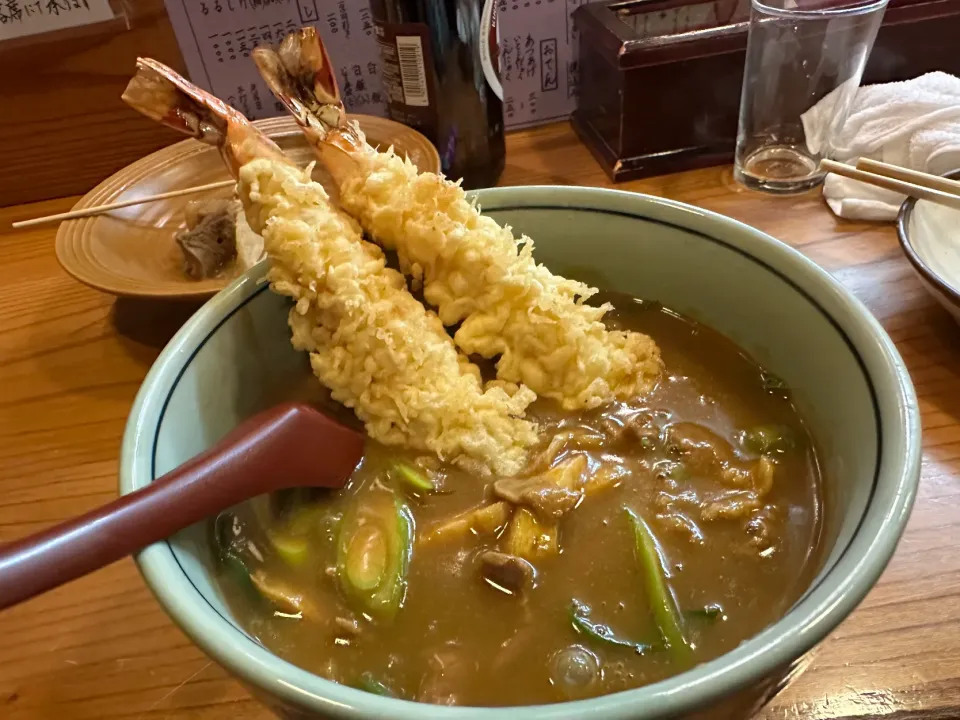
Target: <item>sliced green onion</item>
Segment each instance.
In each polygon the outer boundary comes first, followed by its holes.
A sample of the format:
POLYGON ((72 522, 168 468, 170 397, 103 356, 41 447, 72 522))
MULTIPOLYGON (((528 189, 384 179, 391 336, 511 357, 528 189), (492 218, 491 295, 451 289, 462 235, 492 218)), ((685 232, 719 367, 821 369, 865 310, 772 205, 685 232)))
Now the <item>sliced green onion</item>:
POLYGON ((691 658, 691 648, 683 633, 681 617, 672 593, 669 587, 656 540, 644 520, 628 508, 624 508, 633 529, 636 555, 643 575, 647 598, 656 623, 667 649, 676 660, 686 664, 691 658))
POLYGON ((232 581, 249 600, 257 602, 262 601, 262 595, 256 587, 251 578, 251 572, 242 558, 232 551, 222 552, 220 558, 224 574, 232 581))
POLYGON ((366 692, 386 697, 396 697, 396 695, 390 688, 380 681, 375 678, 372 674, 367 672, 362 674, 355 687, 366 692))
POLYGON ((375 492, 362 497, 346 514, 341 524, 338 542, 337 575, 343 593, 359 604, 363 611, 382 617, 391 618, 401 606, 406 593, 408 568, 412 553, 414 525, 409 509, 403 501, 391 492, 375 492))
POLYGON ((606 625, 593 622, 589 618, 592 609, 583 603, 573 599, 570 611, 570 621, 576 631, 601 644, 629 649, 641 655, 658 648, 655 644, 634 642, 617 636, 611 628, 606 625))
POLYGON ((357 529, 347 541, 345 564, 346 574, 353 587, 362 591, 370 591, 379 587, 383 580, 387 565, 388 545, 386 534, 378 525, 368 524, 357 529))
POLYGON ((267 539, 280 557, 290 565, 296 566, 302 565, 308 557, 312 538, 322 530, 324 517, 326 512, 325 508, 319 503, 311 503, 298 506, 287 512, 280 527, 272 527, 266 531, 267 539))
POLYGON ((436 485, 420 471, 409 464, 402 461, 398 460, 393 463, 391 470, 394 475, 404 487, 416 493, 431 493, 436 491, 436 485))
POLYGON ((267 536, 270 543, 284 561, 291 565, 302 565, 308 556, 309 544, 307 535, 295 535, 283 532, 272 531, 268 531, 267 536))

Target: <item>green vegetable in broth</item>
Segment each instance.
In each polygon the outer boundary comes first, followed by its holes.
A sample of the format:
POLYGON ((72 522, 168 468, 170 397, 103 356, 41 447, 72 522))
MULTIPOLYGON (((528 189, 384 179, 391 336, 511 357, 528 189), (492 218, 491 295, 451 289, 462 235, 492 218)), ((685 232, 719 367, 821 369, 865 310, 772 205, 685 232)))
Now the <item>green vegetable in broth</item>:
POLYGON ((392 475, 406 488, 415 493, 430 493, 435 491, 436 487, 434 483, 420 471, 402 460, 396 460, 391 469, 392 475))
POLYGON ((221 566, 225 575, 229 577, 247 598, 258 603, 262 598, 261 594, 254 584, 251 578, 251 573, 246 564, 238 555, 231 551, 227 551, 220 554, 221 566))
POLYGON ((259 604, 262 597, 251 580, 251 572, 242 554, 242 526, 238 518, 230 512, 223 512, 217 516, 214 522, 214 538, 216 545, 221 573, 232 581, 240 590, 243 596, 255 604, 259 604))
POLYGON ((374 590, 383 582, 386 569, 388 552, 386 532, 377 525, 370 524, 356 528, 346 546, 346 560, 345 564, 346 576, 354 589, 362 591, 374 590))
POLYGON ((790 428, 780 425, 761 425, 745 431, 741 434, 740 441, 742 447, 749 452, 761 455, 772 453, 783 453, 793 449, 796 445, 793 433, 790 428))
POLYGON ((392 617, 400 607, 405 596, 408 566, 412 552, 413 520, 409 509, 401 499, 391 492, 374 492, 359 500, 346 514, 341 523, 338 541, 337 574, 342 591, 364 611, 380 617, 392 617))
POLYGON ((309 544, 307 535, 297 535, 281 532, 268 532, 267 536, 271 544, 281 558, 290 565, 302 565, 308 557, 309 544))
POLYGON ((630 649, 641 655, 657 648, 656 644, 635 642, 617 636, 611 628, 603 624, 596 623, 590 620, 591 608, 587 605, 577 600, 573 600, 570 611, 570 617, 571 623, 576 631, 601 644, 630 649))
POLYGON ((363 673, 360 678, 355 687, 366 692, 386 697, 396 697, 396 695, 390 688, 380 681, 375 678, 371 673, 363 673))
POLYGON ((656 540, 644 520, 630 509, 624 508, 633 529, 636 556, 644 576, 647 599, 664 643, 675 660, 685 663, 691 658, 691 649, 683 633, 682 620, 673 595, 668 585, 656 540))
POLYGON ((324 515, 323 505, 313 502, 308 504, 300 505, 285 513, 286 517, 279 528, 272 527, 266 531, 266 535, 271 545, 277 553, 288 565, 295 566, 303 565, 309 557, 311 538, 321 529, 324 515))

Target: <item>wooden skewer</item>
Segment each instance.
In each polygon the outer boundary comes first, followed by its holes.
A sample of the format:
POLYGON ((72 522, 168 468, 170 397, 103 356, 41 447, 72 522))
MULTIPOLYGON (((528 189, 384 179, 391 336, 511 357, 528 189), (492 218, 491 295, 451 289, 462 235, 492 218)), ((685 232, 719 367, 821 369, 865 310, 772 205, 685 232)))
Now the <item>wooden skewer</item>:
POLYGON ((22 228, 47 223, 98 215, 120 208, 172 198, 236 185, 236 180, 227 180, 194 187, 171 191, 150 196, 101 205, 52 215, 39 217, 12 223, 12 228, 22 228))
MULTIPOLYGON (((820 168, 825 171, 894 191, 908 196, 926 200, 960 210, 960 191, 946 191, 923 185, 861 170, 846 164, 825 159, 820 161, 820 168)), ((926 175, 923 173, 917 173, 913 176, 926 175)), ((936 177, 927 175, 924 182, 929 178, 936 177)))
POLYGON ((950 179, 866 158, 860 158, 857 162, 856 168, 887 177, 912 183, 951 194, 960 194, 960 181, 950 179))

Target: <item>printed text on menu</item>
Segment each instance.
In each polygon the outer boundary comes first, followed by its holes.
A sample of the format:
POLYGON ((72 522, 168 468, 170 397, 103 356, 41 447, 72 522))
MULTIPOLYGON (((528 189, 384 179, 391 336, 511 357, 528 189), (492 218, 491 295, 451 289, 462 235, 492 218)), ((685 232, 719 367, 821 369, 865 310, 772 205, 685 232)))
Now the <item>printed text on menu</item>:
POLYGON ((259 44, 276 44, 288 33, 304 25, 312 25, 317 28, 337 69, 342 97, 349 112, 386 116, 386 103, 379 72, 379 54, 368 0, 166 0, 166 5, 192 81, 231 104, 252 119, 282 115, 284 110, 261 78, 250 56, 251 51, 259 44))
POLYGON ((112 19, 114 15, 107 0, 0 0, 0 40, 31 35, 101 22, 112 19))
MULTIPOLYGON (((500 68, 504 97, 505 128, 510 129, 534 125, 566 118, 575 111, 578 76, 579 35, 571 14, 579 7, 598 0, 496 0, 500 46, 500 68)), ((725 13, 718 15, 718 0, 703 0, 689 4, 663 9, 659 7, 618 16, 632 31, 637 39, 686 32, 749 17, 750 0, 736 0, 735 5, 725 4, 725 13)))
POLYGON ((509 129, 534 125, 568 117, 576 107, 577 61, 577 32, 570 14, 589 0, 497 0, 500 49, 500 71, 504 94, 505 127, 509 129))

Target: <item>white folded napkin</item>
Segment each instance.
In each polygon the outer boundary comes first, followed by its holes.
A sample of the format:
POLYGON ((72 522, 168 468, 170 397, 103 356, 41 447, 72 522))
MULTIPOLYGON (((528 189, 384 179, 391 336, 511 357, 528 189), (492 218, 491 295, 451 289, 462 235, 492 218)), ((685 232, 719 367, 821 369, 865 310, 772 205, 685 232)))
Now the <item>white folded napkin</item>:
MULTIPOLYGON (((861 87, 857 92, 848 118, 837 135, 829 140, 829 155, 832 159, 853 163, 861 156, 934 174, 942 174, 960 168, 960 79, 942 72, 932 72, 912 80, 861 87)), ((824 182, 823 195, 833 212, 843 218, 874 220, 894 220, 905 196, 829 173, 824 182)), ((801 117, 809 150, 814 153, 826 150, 833 110, 840 94, 836 92, 825 97, 801 117)))

